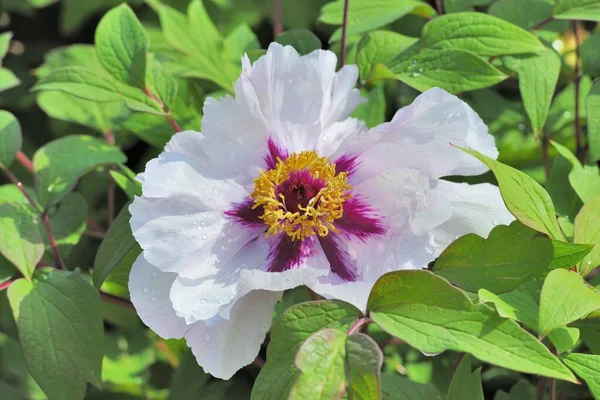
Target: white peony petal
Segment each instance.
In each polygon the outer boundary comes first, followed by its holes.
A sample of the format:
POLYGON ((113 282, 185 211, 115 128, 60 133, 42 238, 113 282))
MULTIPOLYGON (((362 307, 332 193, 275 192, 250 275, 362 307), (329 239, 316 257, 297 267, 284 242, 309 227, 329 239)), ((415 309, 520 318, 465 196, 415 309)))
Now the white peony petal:
POLYGON ((252 362, 258 354, 260 347, 271 324, 273 312, 276 303, 281 298, 282 292, 254 291, 239 300, 232 308, 230 319, 226 320, 217 317, 212 321, 194 323, 184 336, 199 364, 208 373, 220 379, 230 379, 236 371, 252 362))
POLYGON ((164 272, 156 268, 146 261, 142 252, 135 261, 130 272, 129 289, 132 303, 135 307, 138 314, 144 323, 160 336, 166 339, 183 337, 186 329, 186 324, 184 320, 176 315, 169 297, 169 293, 172 285, 176 277, 176 274, 164 272))
POLYGON ((498 187, 488 184, 469 185, 465 183, 455 183, 444 181, 440 181, 436 191, 441 195, 446 197, 452 206, 452 218, 432 231, 435 242, 444 248, 458 237, 471 233, 486 237, 494 226, 502 224, 508 226, 515 218, 507 210, 501 197, 498 187))
POLYGON ((137 197, 129 208, 132 215, 130 222, 134 237, 145 251, 145 258, 160 270, 167 272, 176 272, 188 278, 199 278, 211 275, 220 269, 222 265, 228 265, 229 260, 248 242, 256 237, 260 232, 238 223, 216 211, 205 211, 197 205, 171 198, 153 198, 137 197))
POLYGON ((267 240, 262 235, 248 243, 241 249, 228 262, 218 265, 210 276, 198 279, 188 279, 180 276, 174 282, 171 291, 170 296, 177 314, 186 320, 188 324, 209 319, 218 314, 224 319, 228 319, 231 308, 237 303, 238 299, 255 290, 281 291, 299 286, 324 274, 329 273, 328 264, 320 248, 294 268, 281 272, 270 272, 266 271, 270 258, 270 248, 267 240))
POLYGON ((382 124, 372 129, 367 133, 360 133, 347 139, 337 151, 335 155, 352 154, 359 155, 360 168, 351 181, 355 183, 379 174, 383 171, 397 167, 413 168, 425 172, 432 178, 453 175, 476 175, 484 172, 488 169, 476 159, 451 145, 473 148, 492 158, 496 158, 498 153, 492 136, 488 134, 487 127, 479 117, 466 103, 454 96, 440 89, 434 88, 423 93, 410 105, 398 111, 391 122, 382 124))

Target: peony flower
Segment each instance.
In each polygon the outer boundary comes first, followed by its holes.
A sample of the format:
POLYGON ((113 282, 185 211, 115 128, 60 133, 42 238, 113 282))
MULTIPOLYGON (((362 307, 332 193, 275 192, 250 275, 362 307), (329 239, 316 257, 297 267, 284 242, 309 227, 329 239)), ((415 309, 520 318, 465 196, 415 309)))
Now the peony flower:
POLYGON ((246 56, 242 59, 243 70, 235 85, 235 96, 205 101, 202 132, 187 131, 175 134, 159 157, 150 161, 141 177, 144 193, 130 205, 132 231, 143 251, 132 267, 129 283, 131 298, 142 321, 163 338, 185 338, 202 368, 216 377, 226 379, 254 360, 270 326, 274 307, 284 290, 304 284, 324 297, 344 300, 364 311, 370 289, 380 276, 393 270, 425 268, 454 238, 471 232, 486 236, 494 225, 512 221, 495 186, 459 184, 440 179, 445 176, 482 174, 487 169, 477 160, 449 144, 471 147, 491 157, 497 156, 494 140, 480 118, 466 103, 438 88, 422 93, 413 104, 398 111, 391 121, 369 130, 362 122, 348 116, 362 101, 356 86, 357 66, 349 65, 335 73, 337 59, 333 52, 318 50, 302 57, 291 47, 272 44, 265 55, 252 65, 246 56))

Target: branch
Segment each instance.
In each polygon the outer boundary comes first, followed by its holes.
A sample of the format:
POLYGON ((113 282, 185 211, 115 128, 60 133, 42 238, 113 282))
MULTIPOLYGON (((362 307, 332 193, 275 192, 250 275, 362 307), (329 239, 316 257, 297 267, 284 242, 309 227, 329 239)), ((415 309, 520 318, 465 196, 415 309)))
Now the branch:
MULTIPOLYGON (((116 188, 115 183, 109 173, 108 181, 107 194, 107 217, 108 225, 110 226, 114 220, 115 212, 115 194, 116 188)), ((104 130, 105 139, 109 145, 115 145, 115 137, 113 132, 109 128, 104 130)))
POLYGON ((348 16, 349 0, 344 0, 343 18, 342 27, 341 48, 340 59, 341 57, 340 63, 340 67, 343 67, 345 63, 346 49, 346 38, 347 34, 348 16))
POLYGON ((436 5, 437 14, 442 15, 444 14, 444 5, 443 0, 437 0, 435 1, 436 5))
POLYGON ((99 231, 91 230, 87 229, 89 230, 84 231, 83 235, 99 239, 104 239, 105 236, 105 232, 99 231))

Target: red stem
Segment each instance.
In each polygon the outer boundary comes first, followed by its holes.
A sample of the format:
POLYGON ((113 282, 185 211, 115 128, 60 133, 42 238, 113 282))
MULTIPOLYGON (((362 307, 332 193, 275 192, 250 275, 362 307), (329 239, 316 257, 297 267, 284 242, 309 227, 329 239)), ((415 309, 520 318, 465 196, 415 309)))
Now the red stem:
POLYGON ((346 47, 347 26, 348 24, 348 16, 349 0, 344 0, 343 18, 342 27, 342 33, 341 42, 340 67, 343 67, 345 65, 346 47))
POLYGON ((348 335, 351 335, 359 331, 359 330, 362 326, 371 322, 371 319, 368 317, 361 317, 351 326, 348 332, 348 335))
POLYGON ((31 172, 35 171, 31 160, 21 151, 19 151, 16 156, 17 161, 24 167, 29 171, 31 172))
POLYGON ((87 236, 99 239, 104 239, 105 235, 105 233, 100 231, 89 230, 85 230, 87 231, 84 231, 84 235, 87 236))
POLYGON ((147 88, 143 88, 144 93, 151 99, 157 103, 161 108, 165 114, 164 116, 168 123, 172 126, 175 131, 175 133, 181 132, 181 129, 173 117, 168 109, 161 100, 153 95, 147 88))
POLYGON ((275 38, 280 35, 283 31, 282 15, 281 0, 273 0, 273 29, 274 29, 273 33, 275 38))
POLYGON ((110 294, 103 292, 99 292, 101 299, 106 302, 124 307, 132 309, 135 309, 132 303, 126 300, 110 294))
POLYGON ((4 169, 4 171, 7 176, 11 182, 13 182, 22 193, 35 210, 41 213, 42 212, 40 208, 35 201, 31 198, 29 194, 26 190, 23 185, 13 173, 8 169, 4 169))
POLYGON ((47 212, 43 212, 41 216, 42 222, 44 226, 50 245, 55 261, 57 265, 57 269, 65 269, 65 266, 59 251, 57 243, 53 233, 47 212))
POLYGON ((11 280, 8 281, 1 284, 0 285, 0 292, 4 290, 8 289, 8 287, 14 282, 11 280))
POLYGON ((572 21, 572 28, 575 40, 575 53, 576 57, 574 71, 575 96, 574 125, 575 134, 576 152, 577 158, 581 161, 583 161, 585 150, 582 143, 582 137, 579 116, 580 118, 580 106, 579 102, 580 90, 579 61, 579 38, 577 21, 572 21))
POLYGON ((444 5, 443 0, 436 0, 436 8, 439 15, 443 15, 444 13, 444 5))

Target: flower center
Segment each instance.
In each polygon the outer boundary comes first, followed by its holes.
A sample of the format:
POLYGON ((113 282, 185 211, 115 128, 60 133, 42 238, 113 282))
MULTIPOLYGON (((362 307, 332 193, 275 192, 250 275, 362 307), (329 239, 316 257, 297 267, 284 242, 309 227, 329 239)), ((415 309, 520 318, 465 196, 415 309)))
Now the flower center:
POLYGON ((314 151, 305 151, 298 153, 293 153, 284 160, 279 159, 275 167, 269 171, 263 170, 254 182, 254 190, 250 196, 254 201, 253 209, 263 207, 264 211, 261 218, 268 227, 266 237, 284 232, 293 240, 302 240, 311 235, 318 234, 324 237, 332 230, 338 232, 333 222, 343 216, 343 203, 352 196, 348 193, 352 188, 347 182, 347 172, 336 173, 335 164, 320 156, 314 151))

